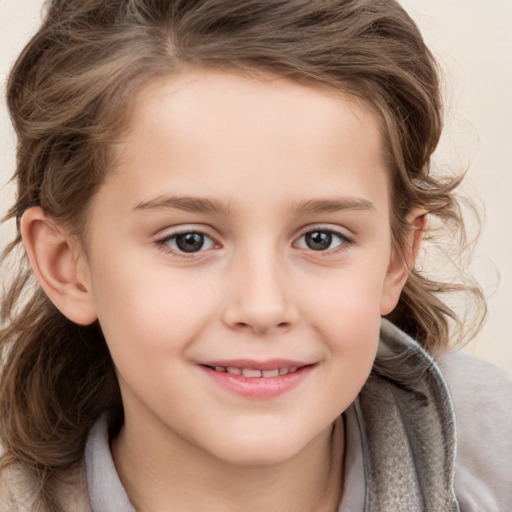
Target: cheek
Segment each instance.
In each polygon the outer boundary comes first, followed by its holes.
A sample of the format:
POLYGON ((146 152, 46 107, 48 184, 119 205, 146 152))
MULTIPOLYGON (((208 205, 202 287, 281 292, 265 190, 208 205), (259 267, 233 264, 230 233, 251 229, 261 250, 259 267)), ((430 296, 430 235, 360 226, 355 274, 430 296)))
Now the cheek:
POLYGON ((350 405, 362 389, 371 371, 375 359, 379 341, 380 325, 380 316, 378 312, 378 305, 358 307, 354 296, 351 300, 342 300, 338 303, 338 307, 325 307, 323 314, 318 316, 317 331, 323 341, 326 352, 326 388, 330 390, 322 399, 321 407, 328 411, 333 410, 341 414, 350 405))
POLYGON ((314 287, 311 282, 304 290, 299 290, 297 295, 306 299, 302 309, 310 312, 317 317, 316 323, 324 326, 329 330, 335 329, 341 325, 345 329, 360 331, 365 324, 374 320, 380 321, 380 306, 386 273, 384 264, 372 266, 363 262, 329 274, 324 277, 314 287))
POLYGON ((385 265, 381 264, 373 268, 367 265, 355 266, 348 271, 344 271, 326 281, 321 293, 306 294, 302 291, 301 296, 309 297, 302 308, 308 320, 324 341, 326 348, 333 357, 332 362, 341 367, 346 381, 354 380, 362 386, 372 366, 378 344, 381 318, 380 305, 385 274, 385 265))
POLYGON ((366 303, 363 307, 357 307, 354 297, 348 304, 339 304, 346 307, 330 308, 326 307, 315 324, 329 351, 333 356, 332 360, 338 365, 342 365, 346 376, 351 374, 357 381, 357 375, 364 375, 370 371, 378 344, 381 319, 378 309, 378 303, 370 306, 366 303))
MULTIPOLYGON (((196 314, 201 301, 179 292, 160 283, 159 287, 154 287, 149 291, 136 286, 124 286, 123 293, 109 293, 109 297, 105 297, 106 306, 99 316, 99 321, 104 333, 120 382, 124 401, 128 392, 143 397, 145 392, 169 403, 178 391, 177 387, 183 378, 183 362, 187 360, 188 347, 192 346, 201 331, 204 318, 196 314), (173 385, 162 385, 169 382, 173 385)), ((138 283, 134 280, 133 285, 138 283)))
POLYGON ((143 359, 157 358, 180 347, 182 349, 200 328, 212 307, 213 298, 209 290, 202 288, 200 284, 187 276, 181 276, 177 273, 163 272, 162 268, 150 265, 138 265, 130 262, 120 261, 117 265, 98 266, 93 283, 93 290, 99 321, 115 362, 117 357, 139 357, 143 359))

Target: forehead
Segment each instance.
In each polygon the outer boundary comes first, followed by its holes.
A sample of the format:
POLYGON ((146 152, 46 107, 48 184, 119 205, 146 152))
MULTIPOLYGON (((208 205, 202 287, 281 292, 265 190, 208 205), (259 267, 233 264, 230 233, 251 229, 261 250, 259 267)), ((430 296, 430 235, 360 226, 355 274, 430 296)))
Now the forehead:
POLYGON ((154 78, 144 85, 134 98, 127 133, 128 137, 147 132, 157 123, 173 123, 177 128, 184 121, 190 124, 196 122, 203 128, 216 128, 216 132, 225 127, 238 124, 243 118, 247 127, 259 132, 254 139, 259 140, 272 135, 271 129, 274 121, 290 121, 288 133, 292 136, 306 132, 310 139, 326 138, 325 134, 336 124, 341 128, 341 124, 337 123, 341 111, 352 118, 350 130, 355 129, 354 123, 379 130, 377 117, 369 104, 332 86, 318 82, 302 83, 260 71, 214 70, 192 68, 176 74, 154 78))
POLYGON ((119 169, 113 175, 130 182, 140 201, 150 200, 158 190, 180 195, 223 195, 233 203, 258 191, 265 193, 266 197, 287 195, 290 201, 308 200, 308 195, 342 194, 357 195, 365 194, 386 199, 387 174, 378 119, 367 105, 333 88, 300 84, 290 80, 266 74, 245 75, 218 71, 190 70, 177 75, 155 79, 146 85, 135 98, 129 126, 119 146, 119 169))

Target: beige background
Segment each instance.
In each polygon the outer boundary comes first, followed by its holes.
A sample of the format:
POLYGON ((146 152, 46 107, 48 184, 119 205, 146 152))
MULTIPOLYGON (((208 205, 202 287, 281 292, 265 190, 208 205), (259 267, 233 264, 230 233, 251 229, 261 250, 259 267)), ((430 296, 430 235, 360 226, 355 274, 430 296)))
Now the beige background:
MULTIPOLYGON (((489 318, 484 328, 468 349, 512 371, 512 262, 512 28, 512 0, 403 0, 402 4, 406 7, 420 25, 429 44, 440 61, 446 77, 445 87, 448 104, 445 135, 436 156, 436 163, 442 167, 452 167, 458 170, 469 168, 466 190, 478 195, 486 210, 486 222, 475 256, 473 268, 489 296, 489 318)), ((15 57, 38 25, 42 0, 0 0, 0 76, 3 98, 5 79, 15 57)), ((4 213, 14 193, 7 183, 14 166, 14 138, 3 101, 0 106, 0 214, 4 213)), ((0 228, 0 245, 13 235, 13 223, 0 228)))

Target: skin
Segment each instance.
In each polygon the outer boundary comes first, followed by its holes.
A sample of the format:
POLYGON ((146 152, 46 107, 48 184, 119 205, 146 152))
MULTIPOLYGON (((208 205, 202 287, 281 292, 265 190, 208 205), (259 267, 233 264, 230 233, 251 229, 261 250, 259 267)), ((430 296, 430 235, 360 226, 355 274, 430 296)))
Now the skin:
MULTIPOLYGON (((55 228, 38 208, 30 209, 22 220, 22 233, 38 279, 61 312, 80 324, 99 320, 116 367, 125 409, 125 424, 112 445, 115 464, 132 501, 139 511, 198 510, 336 511, 342 494, 343 424, 337 418, 354 400, 370 372, 378 344, 380 318, 394 309, 408 274, 404 262, 391 248, 389 177, 384 160, 379 123, 370 109, 337 91, 308 86, 265 75, 249 76, 191 69, 179 75, 153 81, 137 95, 129 129, 118 147, 117 164, 92 200, 85 244, 77 243, 55 228), (263 360, 279 358, 313 365, 299 385, 273 398, 244 397, 215 383, 200 365, 206 361, 242 359, 263 360), (184 254, 175 235, 204 233, 201 250, 184 254), (308 245, 314 232, 331 238, 327 248, 308 245)), ((413 261, 418 242, 415 236, 403 243, 407 261, 413 261)))

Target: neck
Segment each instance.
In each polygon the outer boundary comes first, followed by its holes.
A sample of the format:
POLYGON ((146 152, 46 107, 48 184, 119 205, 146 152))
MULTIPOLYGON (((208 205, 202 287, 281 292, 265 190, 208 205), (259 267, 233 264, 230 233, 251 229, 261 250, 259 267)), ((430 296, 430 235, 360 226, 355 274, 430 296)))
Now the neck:
POLYGON ((173 448, 172 453, 164 453, 161 448, 153 452, 151 442, 147 442, 148 437, 131 439, 130 431, 123 427, 119 435, 112 443, 113 457, 122 482, 132 503, 139 512, 159 512, 172 509, 177 511, 196 512, 207 510, 211 512, 232 512, 242 510, 249 512, 264 510, 268 512, 336 512, 341 501, 344 440, 343 423, 341 419, 315 439, 290 461, 260 466, 250 466, 232 465, 213 457, 206 456, 193 446, 178 452, 173 448))

